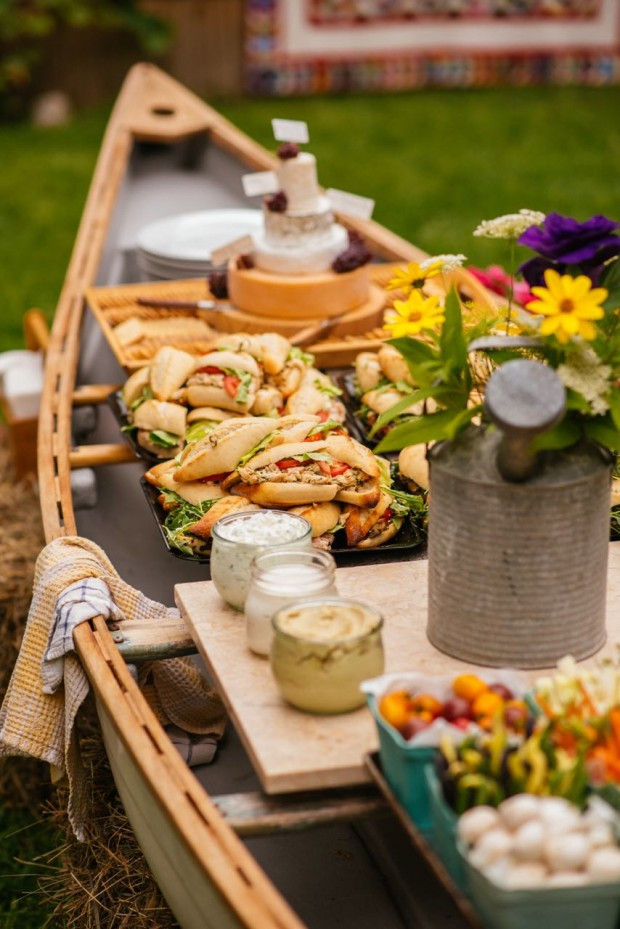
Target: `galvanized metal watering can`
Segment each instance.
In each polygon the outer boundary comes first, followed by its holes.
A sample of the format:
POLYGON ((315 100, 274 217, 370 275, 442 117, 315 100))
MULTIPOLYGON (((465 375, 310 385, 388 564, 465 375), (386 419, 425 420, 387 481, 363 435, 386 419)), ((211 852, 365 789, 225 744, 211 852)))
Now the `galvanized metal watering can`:
POLYGON ((454 441, 437 444, 429 452, 430 472, 429 534, 429 589, 428 638, 437 648, 457 658, 482 665, 533 668, 549 667, 568 653, 580 660, 597 651, 604 643, 611 470, 610 455, 589 442, 561 451, 532 453, 531 440, 562 419, 565 407, 565 389, 554 370, 536 361, 518 360, 504 364, 491 376, 485 391, 485 410, 496 428, 484 430, 473 428, 454 441))

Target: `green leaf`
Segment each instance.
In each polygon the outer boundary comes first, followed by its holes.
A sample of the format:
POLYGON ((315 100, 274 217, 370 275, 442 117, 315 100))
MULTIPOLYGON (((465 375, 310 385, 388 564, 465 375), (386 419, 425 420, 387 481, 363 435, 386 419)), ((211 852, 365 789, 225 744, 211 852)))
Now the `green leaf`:
POLYGON ((566 388, 566 410, 576 410, 580 412, 589 413, 590 411, 590 407, 587 401, 582 394, 571 388, 566 388))
POLYGON ((287 360, 301 360, 306 366, 314 366, 315 357, 313 354, 303 351, 303 349, 297 346, 292 346, 288 355, 287 360))
POLYGON ((203 438, 213 430, 217 424, 216 422, 207 420, 200 420, 191 424, 187 429, 185 435, 185 439, 187 443, 193 443, 203 438))
POLYGON ((584 431, 588 437, 592 439, 604 447, 615 452, 620 451, 620 431, 615 425, 611 415, 608 414, 604 416, 594 418, 586 422, 584 426, 584 431))
POLYGON ((601 281, 601 285, 609 291, 608 296, 602 305, 605 310, 613 310, 620 306, 620 259, 617 258, 611 261, 601 281))
POLYGON ((467 348, 464 336, 460 303, 456 292, 453 287, 445 300, 445 319, 440 338, 440 349, 442 361, 447 364, 454 371, 463 371, 467 366, 467 348))
POLYGON ((410 406, 431 397, 438 400, 442 397, 453 393, 452 389, 446 386, 432 386, 413 390, 406 396, 402 398, 386 411, 379 415, 369 434, 370 439, 382 428, 404 412, 410 406))
MULTIPOLYGON (((461 429, 463 422, 463 416, 471 411, 456 410, 446 410, 418 417, 413 417, 405 422, 394 427, 381 441, 374 451, 378 453, 390 451, 398 451, 407 446, 426 443, 451 437, 451 427, 456 423, 461 429)), ((471 417, 467 416, 466 421, 471 417)))
POLYGON ((271 432, 257 443, 253 448, 240 458, 237 464, 237 468, 243 466, 260 452, 267 448, 267 447, 274 438, 274 432, 271 432))
POLYGON ((553 450, 558 450, 569 447, 576 443, 581 435, 579 427, 569 418, 565 416, 559 424, 536 437, 531 444, 532 451, 553 450))
POLYGON ((338 397, 342 395, 342 390, 335 385, 334 384, 325 382, 318 378, 316 378, 314 382, 314 387, 320 392, 329 397, 338 397))
POLYGON ((149 433, 149 438, 152 442, 165 448, 172 448, 179 444, 180 438, 181 437, 166 430, 155 430, 149 433))
POLYGON ((426 342, 412 337, 401 337, 389 340, 388 343, 397 349, 405 361, 415 383, 422 386, 433 382, 436 378, 436 372, 440 364, 439 352, 426 342))

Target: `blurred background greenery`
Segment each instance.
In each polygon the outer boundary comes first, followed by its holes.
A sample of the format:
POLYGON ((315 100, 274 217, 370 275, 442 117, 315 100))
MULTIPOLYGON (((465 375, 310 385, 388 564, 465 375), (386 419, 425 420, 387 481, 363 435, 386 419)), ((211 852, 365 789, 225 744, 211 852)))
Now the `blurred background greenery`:
MULTIPOLYGON (((376 202, 374 218, 430 253, 463 252, 474 265, 508 262, 503 244, 471 237, 478 221, 525 207, 548 212, 553 210, 583 220, 599 212, 620 220, 620 88, 546 87, 433 90, 381 95, 267 100, 228 99, 219 101, 216 108, 270 149, 274 145, 270 122, 273 116, 307 120, 322 183, 373 198, 376 202)), ((38 306, 51 318, 64 275, 109 111, 101 107, 78 114, 66 127, 37 128, 25 123, 0 126, 2 169, 0 173, 0 293, 2 297, 1 351, 21 345, 21 316, 29 307, 38 306)))

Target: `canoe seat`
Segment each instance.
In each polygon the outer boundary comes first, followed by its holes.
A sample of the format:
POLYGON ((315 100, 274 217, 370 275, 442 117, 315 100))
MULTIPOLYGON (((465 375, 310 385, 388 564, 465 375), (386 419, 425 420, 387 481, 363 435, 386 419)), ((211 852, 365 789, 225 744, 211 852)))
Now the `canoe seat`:
POLYGON ((124 660, 131 663, 173 658, 194 654, 197 650, 183 620, 159 621, 155 622, 126 620, 119 624, 114 624, 109 627, 113 641, 124 660))
POLYGON ((338 822, 356 822, 385 812, 388 808, 386 802, 374 786, 368 786, 328 791, 269 796, 259 791, 211 796, 212 801, 228 823, 238 835, 246 837, 290 832, 338 822))

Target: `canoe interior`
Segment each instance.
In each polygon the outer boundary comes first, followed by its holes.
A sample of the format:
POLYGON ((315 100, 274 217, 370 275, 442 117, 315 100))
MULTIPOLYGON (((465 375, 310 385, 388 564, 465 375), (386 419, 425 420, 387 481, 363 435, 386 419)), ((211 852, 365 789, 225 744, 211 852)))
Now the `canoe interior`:
MULTIPOLYGON (((124 376, 92 314, 83 305, 87 287, 130 283, 142 280, 136 259, 136 235, 146 223, 174 214, 204 209, 247 206, 239 180, 244 172, 269 168, 274 159, 203 103, 151 65, 137 65, 130 73, 110 120, 52 330, 39 429, 39 465, 42 511, 47 539, 76 532, 100 544, 125 580, 152 598, 172 606, 174 584, 207 579, 207 567, 172 558, 163 546, 138 484, 145 465, 139 461, 96 468, 96 505, 74 511, 70 480, 70 447, 73 442, 119 443, 118 424, 105 404, 98 407, 95 428, 80 436, 85 418, 70 400, 76 385, 121 384, 124 376)), ((307 833, 248 839, 244 846, 219 815, 199 783, 212 795, 258 788, 251 765, 233 732, 227 737, 215 764, 189 772, 150 712, 120 657, 103 622, 98 622, 95 635, 86 626, 77 631, 76 644, 96 697, 106 746, 127 813, 150 866, 183 929, 212 925, 220 929, 243 926, 253 929, 302 929, 304 919, 309 927, 354 926, 358 929, 400 929, 411 926, 462 929, 463 923, 454 906, 413 855, 393 819, 373 823, 372 827, 329 826, 307 833), (239 872, 251 890, 247 895, 236 892, 239 872)), ((412 260, 425 254, 374 223, 355 223, 385 258, 412 260)), ((87 482, 94 476, 84 472, 79 476, 87 482)))

